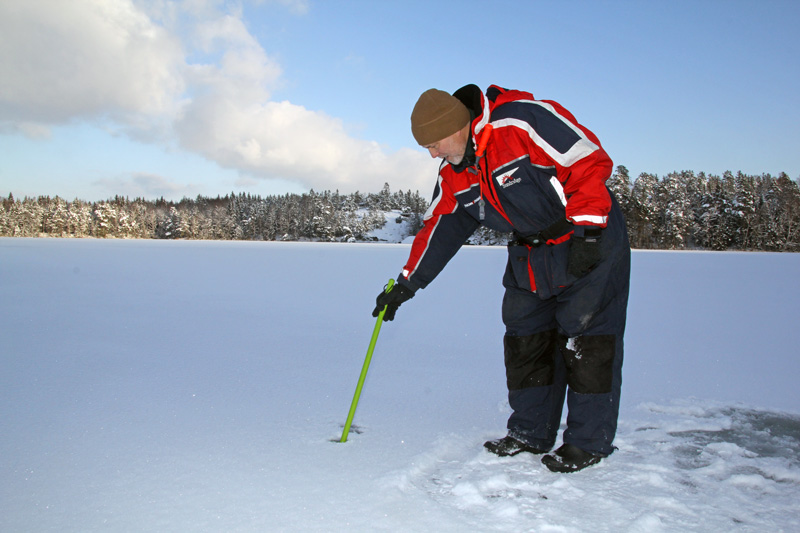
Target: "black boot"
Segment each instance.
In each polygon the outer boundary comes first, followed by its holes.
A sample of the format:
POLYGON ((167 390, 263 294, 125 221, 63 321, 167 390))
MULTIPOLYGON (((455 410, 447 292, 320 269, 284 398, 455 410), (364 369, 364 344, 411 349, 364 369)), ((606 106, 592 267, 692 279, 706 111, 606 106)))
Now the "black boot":
POLYGON ((545 455, 542 459, 542 463, 552 472, 565 473, 575 472, 600 462, 603 456, 592 454, 570 444, 564 444, 552 454, 545 455))
POLYGON ((536 454, 543 454, 547 452, 547 450, 542 450, 528 445, 510 436, 506 436, 500 439, 488 441, 484 443, 484 447, 490 452, 500 457, 513 456, 523 452, 526 452, 536 454))

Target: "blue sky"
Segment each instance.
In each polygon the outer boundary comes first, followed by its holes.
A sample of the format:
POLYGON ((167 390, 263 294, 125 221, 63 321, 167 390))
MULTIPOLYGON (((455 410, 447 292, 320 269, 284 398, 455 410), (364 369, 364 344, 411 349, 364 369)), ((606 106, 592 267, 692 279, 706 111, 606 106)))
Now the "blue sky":
POLYGON ((727 170, 800 177, 800 60, 800 38, 795 30, 800 19, 800 3, 793 0, 713 1, 515 1, 475 2, 262 0, 167 2, 160 0, 3 0, 0 4, 0 196, 48 195, 97 201, 117 195, 172 198, 224 195, 231 191, 267 195, 310 190, 379 191, 385 181, 394 189, 411 189, 430 195, 438 164, 413 142, 408 119, 418 94, 431 87, 452 91, 465 84, 497 85, 532 91, 536 97, 559 101, 598 136, 616 164, 626 166, 634 178, 644 171, 661 175, 680 170, 720 174, 727 170))

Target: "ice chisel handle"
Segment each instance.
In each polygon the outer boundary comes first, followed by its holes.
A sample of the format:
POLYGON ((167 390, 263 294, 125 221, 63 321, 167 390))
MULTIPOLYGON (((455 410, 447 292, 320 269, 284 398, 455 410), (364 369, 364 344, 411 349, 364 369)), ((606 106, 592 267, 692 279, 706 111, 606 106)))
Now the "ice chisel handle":
MULTIPOLYGON (((346 442, 354 415, 358 404, 362 388, 368 371, 372 356, 382 324, 384 315, 388 306, 384 306, 383 310, 379 313, 373 332, 354 395, 346 422, 343 431, 340 442, 346 442)), ((392 288, 394 284, 394 280, 390 278, 384 291, 388 293, 392 288)))

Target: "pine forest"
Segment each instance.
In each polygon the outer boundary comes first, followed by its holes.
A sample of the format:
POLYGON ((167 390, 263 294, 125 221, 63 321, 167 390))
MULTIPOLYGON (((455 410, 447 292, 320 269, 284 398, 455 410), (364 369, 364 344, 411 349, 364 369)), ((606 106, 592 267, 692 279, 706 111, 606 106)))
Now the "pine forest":
MULTIPOLYGON (((223 197, 184 198, 179 202, 120 197, 98 202, 68 201, 57 196, 17 199, 10 195, 2 201, 0 211, 0 236, 236 240, 360 242, 377 240, 371 233, 385 224, 388 216, 404 223, 406 237, 419 231, 429 201, 417 192, 392 192, 386 183, 380 192, 343 194, 328 191, 265 197, 232 193, 223 197)), ((632 182, 625 166, 618 166, 607 184, 617 198, 626 217, 632 247, 637 249, 746 250, 800 252, 800 187, 783 172, 778 177, 727 172, 720 176, 688 171, 670 173, 664 177, 643 173, 632 182)), ((509 236, 482 228, 467 242, 473 244, 505 245, 509 236)))

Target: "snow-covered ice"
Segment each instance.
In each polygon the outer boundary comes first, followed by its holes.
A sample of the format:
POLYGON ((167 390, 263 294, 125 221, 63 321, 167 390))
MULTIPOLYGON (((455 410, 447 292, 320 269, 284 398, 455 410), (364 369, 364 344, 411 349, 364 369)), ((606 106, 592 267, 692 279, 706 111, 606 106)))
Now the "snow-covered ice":
POLYGON ((483 440, 503 435, 508 412, 504 379, 500 311, 505 251, 502 247, 465 247, 432 285, 400 308, 396 320, 383 326, 348 442, 338 444, 372 330, 374 298, 386 281, 400 271, 410 248, 404 244, 349 244, 0 239, 0 530, 5 532, 170 531, 432 531, 642 532, 800 531, 800 331, 800 254, 673 252, 634 252, 618 451, 599 465, 575 474, 552 474, 530 454, 501 459, 482 451, 483 440))

